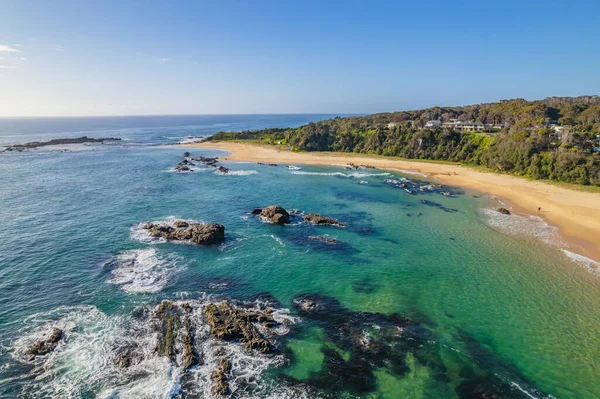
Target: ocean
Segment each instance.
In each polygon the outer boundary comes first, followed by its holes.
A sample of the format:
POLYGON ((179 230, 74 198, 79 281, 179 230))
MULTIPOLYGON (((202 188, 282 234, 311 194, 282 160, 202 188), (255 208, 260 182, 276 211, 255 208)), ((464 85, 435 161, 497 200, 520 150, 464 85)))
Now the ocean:
POLYGON ((371 169, 346 170, 341 164, 322 167, 299 165, 267 165, 226 161, 224 151, 190 148, 191 156, 216 157, 231 173, 223 174, 198 162, 190 173, 173 171, 186 149, 174 145, 225 130, 296 126, 332 115, 224 115, 86 118, 0 119, 0 146, 63 137, 120 137, 122 141, 0 153, 0 397, 89 398, 212 398, 212 374, 221 352, 230 360, 229 395, 238 398, 479 398, 600 398, 600 280, 596 263, 563 250, 557 230, 535 216, 499 214, 499 201, 482 193, 432 185, 425 176, 371 169), (278 327, 272 331, 257 327, 274 345, 270 354, 245 349, 236 341, 222 342, 211 336, 203 316, 204 305, 222 301, 255 309, 269 309, 278 327), (155 350, 159 332, 151 315, 163 299, 190 306, 200 364, 187 369, 155 350), (142 222, 168 222, 176 219, 219 223, 225 226, 225 242, 205 247, 151 238, 142 227, 142 222), (26 349, 52 327, 59 327, 65 335, 52 352, 30 359, 26 349), (288 226, 269 224, 250 212, 274 203, 298 214, 288 226), (303 222, 300 216, 312 212, 333 217, 346 226, 317 226, 303 222), (135 358, 126 368, 117 365, 123 347, 134 348, 135 358), (302 309, 309 300, 317 310, 302 309))

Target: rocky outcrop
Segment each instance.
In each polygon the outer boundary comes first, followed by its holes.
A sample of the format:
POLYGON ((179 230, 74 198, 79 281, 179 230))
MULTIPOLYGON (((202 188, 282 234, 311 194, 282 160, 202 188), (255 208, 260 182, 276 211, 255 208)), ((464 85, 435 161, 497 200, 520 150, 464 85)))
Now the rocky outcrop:
POLYGON ((173 222, 173 226, 179 228, 184 228, 189 227, 189 223, 185 221, 181 220, 177 220, 173 222))
POLYGON ((344 167, 344 168, 348 170, 355 170, 359 169, 360 166, 355 164, 351 162, 344 167))
POLYGON ((200 162, 208 166, 212 166, 215 167, 218 162, 218 158, 216 157, 209 157, 198 156, 190 158, 192 159, 192 160, 200 162))
POLYGON ((43 337, 34 342, 31 346, 27 349, 26 354, 31 361, 37 356, 42 356, 47 354, 55 350, 59 342, 63 339, 64 335, 63 330, 59 329, 61 328, 54 327, 43 337))
POLYGON ((146 230, 151 237, 162 238, 172 241, 186 241, 200 245, 208 245, 220 243, 225 239, 224 233, 225 227, 216 223, 190 223, 183 221, 177 221, 169 224, 157 223, 144 223, 142 227, 146 230))
POLYGON ((156 352, 163 356, 169 357, 174 364, 177 364, 185 370, 198 364, 200 360, 200 356, 194 346, 194 333, 191 323, 191 307, 187 304, 178 305, 170 301, 165 300, 155 310, 154 315, 157 321, 155 328, 158 332, 158 342, 156 348, 156 352))
POLYGON ((211 380, 213 384, 212 390, 212 394, 216 396, 225 396, 229 394, 230 390, 228 381, 229 375, 231 371, 231 363, 223 353, 222 351, 217 351, 214 356, 218 356, 217 366, 216 367, 211 374, 211 380))
POLYGON ((305 222, 309 222, 312 223, 316 225, 324 225, 341 226, 339 227, 344 226, 343 224, 332 218, 312 213, 310 213, 302 217, 305 222))
MULTIPOLYGON (((194 170, 190 166, 197 166, 193 161, 199 162, 207 166, 213 167, 217 168, 218 158, 207 157, 199 156, 192 157, 189 152, 184 152, 182 161, 179 162, 174 168, 175 171, 180 172, 190 172, 194 170)), ((223 173, 227 173, 228 171, 227 168, 220 167, 227 171, 227 172, 223 171, 223 173)))
MULTIPOLYGON (((273 223, 281 225, 290 223, 290 215, 283 207, 279 206, 272 205, 260 210, 259 216, 273 223)), ((254 210, 253 213, 256 211, 258 210, 254 210)))
POLYGON ((76 138, 65 138, 53 139, 48 141, 40 142, 38 141, 34 142, 30 142, 22 144, 17 144, 10 146, 6 147, 6 151, 22 151, 26 149, 30 149, 47 146, 58 145, 76 144, 89 143, 102 143, 106 141, 120 141, 120 138, 90 138, 86 136, 76 138))
POLYGON ((272 348, 271 344, 259 331, 255 325, 257 323, 266 328, 271 328, 277 325, 277 324, 270 314, 271 312, 269 308, 262 311, 251 309, 237 308, 225 302, 218 304, 211 303, 204 307, 204 314, 211 330, 211 334, 217 339, 226 341, 239 340, 248 351, 252 349, 262 352, 269 352, 272 348))
POLYGON ((227 168, 222 166, 218 166, 217 172, 218 171, 220 173, 224 174, 228 174, 230 170, 227 168))
POLYGON ((511 213, 508 209, 501 207, 502 208, 498 208, 497 211, 502 214, 507 215, 511 215, 511 213))

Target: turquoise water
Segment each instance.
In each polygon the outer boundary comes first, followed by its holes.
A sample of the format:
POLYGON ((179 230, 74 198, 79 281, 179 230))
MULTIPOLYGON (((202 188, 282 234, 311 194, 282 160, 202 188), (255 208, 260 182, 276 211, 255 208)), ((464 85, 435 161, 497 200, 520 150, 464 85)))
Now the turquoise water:
MULTIPOLYGON (((433 398, 482 397, 481 386, 501 397, 600 398, 600 321, 598 276, 566 257, 558 245, 547 244, 554 233, 551 228, 528 218, 503 219, 488 210, 497 205, 486 197, 452 188, 453 198, 440 195, 439 190, 417 191, 426 178, 372 170, 347 171, 338 166, 314 167, 299 165, 299 170, 245 163, 221 162, 235 173, 223 177, 204 167, 191 174, 174 173, 171 168, 180 161, 184 150, 167 146, 193 135, 205 135, 220 130, 296 125, 322 116, 175 117, 151 119, 0 120, 1 144, 79 135, 124 137, 124 143, 73 147, 71 152, 53 152, 49 149, 0 155, 0 301, 0 394, 4 397, 180 397, 204 397, 210 390, 205 367, 190 371, 193 380, 183 385, 180 373, 155 354, 147 353, 144 373, 122 375, 111 366, 111 346, 129 338, 138 313, 166 299, 186 300, 235 299, 251 303, 260 294, 269 293, 294 322, 280 338, 278 353, 265 358, 240 351, 233 372, 245 376, 234 388, 233 397, 316 397, 433 398), (224 245, 207 247, 149 241, 137 226, 144 221, 160 221, 171 217, 218 222, 227 227, 224 245), (289 226, 272 226, 247 213, 254 208, 272 204, 332 216, 348 225, 344 228, 293 224, 289 226), (19 357, 19 350, 48 325, 66 326, 66 341, 44 360, 32 365, 19 357), (294 306, 294 299, 307 294, 327 304, 325 314, 305 315, 294 306), (364 351, 351 343, 355 333, 370 343, 364 351), (410 179, 413 195, 389 180, 410 179), (337 239, 335 246, 309 239, 311 235, 337 239), (533 230, 548 242, 512 233, 533 230), (398 329, 399 316, 409 317, 411 324, 398 329)), ((192 150, 192 155, 227 156, 223 151, 192 150)))

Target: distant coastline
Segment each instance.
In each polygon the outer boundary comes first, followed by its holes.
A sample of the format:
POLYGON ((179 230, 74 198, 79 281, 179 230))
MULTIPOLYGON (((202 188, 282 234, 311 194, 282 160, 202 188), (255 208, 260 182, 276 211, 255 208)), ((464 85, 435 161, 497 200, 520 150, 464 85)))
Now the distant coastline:
POLYGON ((580 254, 600 262, 600 193, 581 191, 540 181, 534 181, 514 176, 484 171, 451 163, 441 163, 407 160, 390 157, 330 152, 295 152, 284 150, 276 146, 233 142, 213 142, 186 144, 181 146, 188 148, 211 148, 229 151, 228 160, 270 163, 305 164, 326 166, 343 163, 367 164, 382 169, 397 171, 404 170, 426 174, 430 179, 446 184, 471 189, 490 194, 495 197, 506 199, 516 207, 517 212, 539 216, 560 229, 561 236, 570 248, 575 248, 580 254))

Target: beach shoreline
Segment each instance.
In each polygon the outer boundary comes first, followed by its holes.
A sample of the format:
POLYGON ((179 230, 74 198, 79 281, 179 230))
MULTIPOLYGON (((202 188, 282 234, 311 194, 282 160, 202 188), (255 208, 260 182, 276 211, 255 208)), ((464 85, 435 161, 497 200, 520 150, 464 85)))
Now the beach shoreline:
POLYGON ((272 146, 234 142, 206 142, 180 145, 186 148, 210 148, 229 151, 228 160, 237 161, 330 166, 334 164, 354 163, 358 165, 368 165, 380 169, 398 172, 418 173, 426 175, 428 179, 444 184, 473 190, 508 200, 521 213, 539 216, 551 225, 558 227, 563 241, 579 254, 600 262, 600 193, 574 190, 540 181, 534 181, 519 177, 494 173, 450 163, 436 163, 350 153, 320 152, 293 152, 272 146))

